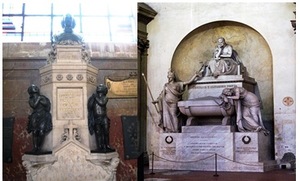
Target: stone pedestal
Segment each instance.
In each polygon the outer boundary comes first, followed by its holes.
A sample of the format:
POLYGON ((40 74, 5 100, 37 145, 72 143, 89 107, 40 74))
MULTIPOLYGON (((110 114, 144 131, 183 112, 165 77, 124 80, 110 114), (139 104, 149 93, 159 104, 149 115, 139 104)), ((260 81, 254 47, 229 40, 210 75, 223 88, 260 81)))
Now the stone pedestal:
MULTIPOLYGON (((164 133, 160 134, 159 153, 155 153, 153 165, 154 169, 188 170, 214 171, 217 167, 217 171, 259 172, 263 172, 274 168, 276 165, 275 161, 271 160, 270 136, 266 136, 262 133, 252 132, 234 132, 233 126, 182 126, 182 133, 164 133)), ((152 167, 151 162, 149 167, 152 167)))
POLYGON ((61 180, 66 181, 99 180, 104 181, 116 181, 116 170, 119 163, 118 152, 108 153, 92 153, 91 155, 89 148, 79 142, 79 141, 72 139, 67 140, 54 150, 52 154, 44 155, 31 155, 25 154, 22 158, 23 162, 23 166, 26 168, 27 178, 28 181, 57 181, 61 180))
POLYGON ((60 144, 62 134, 64 131, 64 126, 70 122, 71 122, 79 126, 78 131, 81 137, 81 142, 91 149, 95 149, 94 138, 89 135, 88 128, 88 123, 87 119, 88 115, 87 104, 88 99, 96 89, 98 69, 82 59, 81 54, 82 49, 81 45, 56 45, 56 51, 57 53, 55 61, 45 66, 40 69, 41 81, 41 92, 50 99, 51 103, 53 130, 46 138, 44 146, 44 150, 50 150, 60 144))
POLYGON ((26 154, 22 157, 23 163, 27 171, 27 180, 40 181, 56 181, 60 180, 69 181, 95 180, 112 181, 116 181, 116 170, 119 163, 119 157, 117 152, 107 153, 91 153, 91 150, 96 149, 95 135, 91 136, 88 129, 88 110, 87 105, 88 99, 96 89, 98 69, 90 64, 84 45, 75 44, 59 45, 57 43, 49 54, 48 64, 40 69, 41 83, 41 93, 50 99, 51 105, 51 109, 53 128, 45 139, 42 150, 53 154, 43 155, 30 155, 26 154))

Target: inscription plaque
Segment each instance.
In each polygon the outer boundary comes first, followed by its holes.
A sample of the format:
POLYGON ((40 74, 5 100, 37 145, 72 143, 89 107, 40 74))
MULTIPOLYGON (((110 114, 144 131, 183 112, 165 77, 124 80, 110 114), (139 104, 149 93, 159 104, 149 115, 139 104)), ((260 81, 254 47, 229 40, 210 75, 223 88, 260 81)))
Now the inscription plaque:
POLYGON ((58 64, 60 62, 70 62, 68 63, 73 62, 71 63, 76 62, 81 62, 81 52, 79 48, 79 50, 73 49, 62 49, 64 50, 59 50, 57 54, 57 60, 58 64))
POLYGON ((118 98, 122 97, 122 98, 126 97, 130 98, 131 97, 137 97, 137 78, 133 78, 132 77, 128 78, 123 78, 123 81, 120 77, 119 80, 113 80, 109 78, 106 78, 105 83, 106 81, 106 85, 108 88, 108 92, 107 96, 110 98, 118 98))
POLYGON ((161 157, 173 160, 193 160, 213 155, 216 153, 230 159, 233 159, 233 135, 230 133, 204 133, 206 134, 198 133, 180 133, 182 134, 163 133, 160 137, 160 155, 161 157), (167 136, 171 136, 175 139, 171 144, 167 144, 165 140, 167 136))
POLYGON ((58 88, 57 91, 57 119, 83 119, 83 107, 84 109, 83 102, 83 92, 82 88, 58 88))

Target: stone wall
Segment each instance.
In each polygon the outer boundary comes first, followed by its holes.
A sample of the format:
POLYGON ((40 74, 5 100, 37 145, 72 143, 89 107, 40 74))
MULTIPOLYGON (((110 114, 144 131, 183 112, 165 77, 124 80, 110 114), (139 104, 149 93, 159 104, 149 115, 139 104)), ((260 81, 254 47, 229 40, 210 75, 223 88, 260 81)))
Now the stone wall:
MULTIPOLYGON (((45 65, 47 56, 50 51, 50 43, 5 43, 3 46, 3 117, 15 117, 15 122, 13 130, 13 146, 12 163, 3 163, 3 176, 4 180, 26 180, 25 168, 23 167, 21 158, 24 153, 32 149, 32 137, 26 132, 27 118, 30 113, 31 109, 28 103, 28 98, 27 88, 32 84, 40 85, 40 78, 39 69, 45 65)), ((125 77, 137 73, 137 48, 135 43, 129 44, 95 43, 86 43, 87 47, 90 51, 91 57, 91 64, 100 69, 97 79, 97 84, 105 83, 105 77, 110 76, 115 77, 121 76, 125 77)), ((120 163, 117 170, 117 180, 128 180, 136 178, 137 168, 137 160, 125 160, 124 155, 123 136, 121 115, 137 115, 137 98, 115 98, 109 100, 107 107, 108 111, 108 115, 111 120, 110 134, 110 140, 111 144, 117 151, 120 157, 120 163)))

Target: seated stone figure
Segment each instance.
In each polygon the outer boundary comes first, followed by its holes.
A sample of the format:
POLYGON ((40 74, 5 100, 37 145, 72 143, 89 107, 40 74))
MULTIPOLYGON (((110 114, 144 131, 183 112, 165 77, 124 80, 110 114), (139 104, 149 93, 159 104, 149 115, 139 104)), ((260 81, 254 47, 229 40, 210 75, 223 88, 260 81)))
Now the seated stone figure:
POLYGON ((223 98, 224 101, 227 102, 232 99, 234 102, 236 113, 236 123, 239 131, 242 132, 258 132, 262 131, 265 135, 269 135, 269 132, 264 126, 262 119, 260 108, 260 102, 257 96, 253 93, 248 91, 245 88, 236 86, 232 88, 226 88, 224 89, 220 98, 223 98))
POLYGON ((241 63, 238 57, 236 52, 231 45, 227 44, 224 38, 220 37, 219 39, 218 37, 218 44, 215 49, 213 56, 213 58, 206 63, 207 65, 206 76, 212 76, 217 77, 220 75, 236 75, 240 72, 239 68, 241 67, 241 63))

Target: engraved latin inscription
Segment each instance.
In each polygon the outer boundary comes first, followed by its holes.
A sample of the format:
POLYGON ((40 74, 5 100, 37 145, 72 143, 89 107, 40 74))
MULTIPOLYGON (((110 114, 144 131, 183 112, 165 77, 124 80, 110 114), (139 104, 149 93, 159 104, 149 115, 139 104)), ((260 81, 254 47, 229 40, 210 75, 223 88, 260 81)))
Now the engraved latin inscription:
POLYGON ((84 109, 83 102, 83 92, 82 88, 60 88, 58 89, 57 90, 57 118, 65 120, 66 119, 83 119, 83 107, 84 109))

